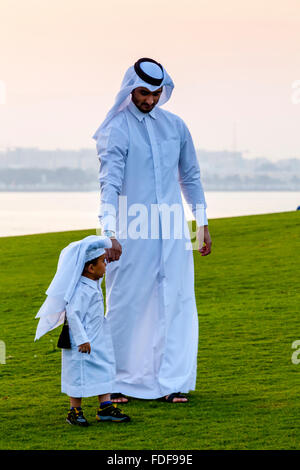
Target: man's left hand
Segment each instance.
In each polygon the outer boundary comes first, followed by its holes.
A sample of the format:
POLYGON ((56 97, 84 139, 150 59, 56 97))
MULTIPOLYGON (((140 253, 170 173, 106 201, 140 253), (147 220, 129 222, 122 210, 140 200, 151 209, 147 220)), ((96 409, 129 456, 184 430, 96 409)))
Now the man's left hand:
POLYGON ((205 256, 211 253, 211 249, 212 243, 208 228, 208 226, 202 226, 197 228, 197 239, 199 243, 199 248, 198 250, 201 254, 201 256, 205 256))

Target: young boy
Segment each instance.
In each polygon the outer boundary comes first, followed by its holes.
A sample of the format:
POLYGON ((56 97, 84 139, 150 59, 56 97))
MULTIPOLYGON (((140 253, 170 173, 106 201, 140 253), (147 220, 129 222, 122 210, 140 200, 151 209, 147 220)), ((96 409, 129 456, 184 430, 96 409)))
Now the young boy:
POLYGON ((84 416, 81 406, 83 397, 98 396, 99 406, 96 415, 97 421, 128 422, 130 418, 113 405, 110 399, 115 377, 115 365, 113 347, 108 325, 104 313, 103 297, 100 285, 105 271, 106 259, 105 248, 111 248, 111 240, 105 237, 91 236, 77 242, 73 242, 63 250, 60 257, 56 274, 47 291, 48 297, 37 315, 40 319, 36 335, 36 339, 63 322, 65 313, 69 329, 71 348, 62 350, 61 391, 70 397, 70 408, 66 421, 71 425, 89 426, 88 422, 84 416))

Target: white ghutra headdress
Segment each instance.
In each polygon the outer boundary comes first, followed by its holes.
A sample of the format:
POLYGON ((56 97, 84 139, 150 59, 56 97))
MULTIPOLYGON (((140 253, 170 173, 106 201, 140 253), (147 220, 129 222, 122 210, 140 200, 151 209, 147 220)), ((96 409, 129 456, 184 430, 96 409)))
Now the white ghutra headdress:
POLYGON ((66 305, 71 299, 74 293, 77 284, 82 274, 86 262, 96 258, 104 254, 106 248, 111 248, 112 242, 108 237, 92 235, 80 240, 71 243, 61 251, 59 259, 56 273, 46 292, 48 296, 35 317, 40 319, 37 328, 35 339, 36 340, 51 330, 57 327, 63 323, 65 315, 65 309, 66 305))

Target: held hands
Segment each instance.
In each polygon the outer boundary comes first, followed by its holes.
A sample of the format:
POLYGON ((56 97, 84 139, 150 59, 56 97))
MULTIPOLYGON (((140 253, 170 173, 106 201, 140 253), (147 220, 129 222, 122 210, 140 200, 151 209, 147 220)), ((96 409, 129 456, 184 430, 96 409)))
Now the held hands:
POLYGON ((106 249, 107 259, 108 263, 112 262, 113 261, 118 261, 122 253, 122 247, 121 245, 116 238, 111 238, 112 243, 112 247, 110 249, 106 249))
POLYGON ((198 250, 201 254, 201 256, 205 256, 211 253, 211 249, 212 243, 208 228, 208 226, 197 227, 197 239, 199 243, 199 248, 198 250), (206 244, 203 246, 204 242, 206 244))
POLYGON ((78 346, 78 351, 83 353, 87 353, 90 354, 91 350, 91 346, 89 342, 85 343, 84 343, 78 346))

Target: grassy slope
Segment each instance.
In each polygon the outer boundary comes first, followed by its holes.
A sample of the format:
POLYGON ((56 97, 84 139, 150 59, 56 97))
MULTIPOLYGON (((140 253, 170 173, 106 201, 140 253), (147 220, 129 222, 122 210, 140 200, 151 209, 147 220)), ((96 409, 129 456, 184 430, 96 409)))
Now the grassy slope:
POLYGON ((300 367, 291 363, 292 342, 300 338, 299 309, 299 254, 300 212, 283 213, 210 220, 209 225, 213 243, 213 253, 205 258, 195 253, 195 283, 199 317, 200 341, 197 391, 191 393, 188 405, 172 405, 148 401, 132 400, 126 409, 133 419, 131 423, 120 425, 104 423, 96 424, 93 419, 96 407, 96 398, 85 399, 85 414, 94 425, 87 429, 72 427, 64 423, 69 400, 60 393, 60 351, 55 349, 58 333, 58 329, 45 336, 38 343, 33 342, 37 322, 33 319, 45 297, 44 293, 55 271, 59 251, 68 243, 92 233, 91 230, 4 238, 0 239, 1 267, 0 277, 1 295, 0 338, 7 343, 7 364, 0 366, 0 449, 300 449, 299 393, 300 381, 300 367))

